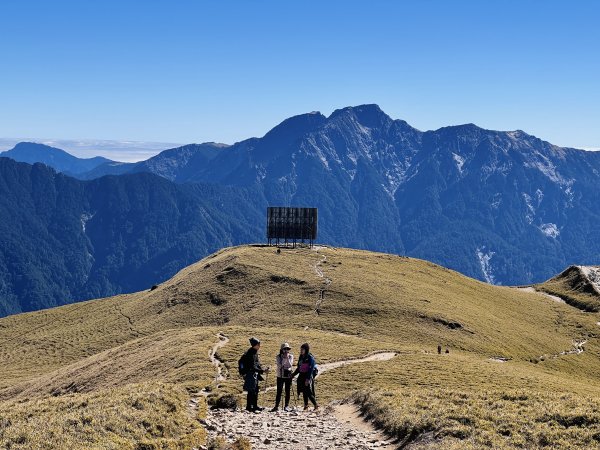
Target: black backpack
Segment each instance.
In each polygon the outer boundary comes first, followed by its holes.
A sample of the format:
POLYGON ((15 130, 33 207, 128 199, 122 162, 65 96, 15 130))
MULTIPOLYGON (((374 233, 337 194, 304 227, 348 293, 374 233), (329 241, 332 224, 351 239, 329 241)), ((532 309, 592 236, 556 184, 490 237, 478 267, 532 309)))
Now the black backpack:
POLYGON ((241 357, 238 362, 238 369, 240 376, 244 377, 248 372, 249 370, 246 363, 248 358, 247 357, 247 353, 244 353, 241 357))

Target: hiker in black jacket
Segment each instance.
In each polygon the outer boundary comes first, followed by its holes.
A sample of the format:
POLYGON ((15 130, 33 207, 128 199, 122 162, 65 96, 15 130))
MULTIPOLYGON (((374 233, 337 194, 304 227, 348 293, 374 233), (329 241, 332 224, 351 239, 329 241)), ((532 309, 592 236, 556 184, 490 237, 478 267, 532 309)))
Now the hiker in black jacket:
POLYGON ((260 375, 269 371, 268 367, 264 368, 261 366, 258 354, 260 347, 260 342, 257 338, 253 337, 249 339, 251 346, 242 357, 239 362, 239 366, 240 374, 243 374, 244 378, 244 384, 243 389, 247 391, 247 404, 246 409, 251 412, 261 412, 264 408, 258 406, 259 381, 264 380, 260 375))

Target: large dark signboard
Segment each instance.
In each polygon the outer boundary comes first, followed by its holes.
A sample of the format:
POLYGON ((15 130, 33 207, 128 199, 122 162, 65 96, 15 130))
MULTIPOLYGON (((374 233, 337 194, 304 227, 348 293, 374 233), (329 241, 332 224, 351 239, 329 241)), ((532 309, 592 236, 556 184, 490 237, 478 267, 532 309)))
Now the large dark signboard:
POLYGON ((312 245, 313 241, 316 240, 318 219, 317 214, 317 208, 281 207, 268 207, 267 212, 267 239, 271 245, 274 240, 276 244, 285 243, 291 243, 295 244, 298 241, 307 241, 312 245))

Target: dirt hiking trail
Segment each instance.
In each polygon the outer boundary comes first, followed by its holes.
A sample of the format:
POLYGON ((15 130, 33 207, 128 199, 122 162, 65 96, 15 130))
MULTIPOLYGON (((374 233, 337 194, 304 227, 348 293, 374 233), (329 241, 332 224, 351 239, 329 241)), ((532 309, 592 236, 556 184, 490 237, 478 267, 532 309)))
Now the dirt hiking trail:
MULTIPOLYGON (((321 306, 325 298, 326 290, 331 284, 332 282, 331 278, 326 277, 321 267, 323 263, 327 262, 327 255, 322 254, 320 260, 311 266, 317 276, 323 280, 323 287, 319 290, 318 297, 316 301, 314 310, 317 315, 319 315, 321 311, 321 306)), ((313 250, 317 251, 316 249, 313 250)))
MULTIPOLYGON (((250 440, 253 449, 271 450, 283 448, 291 450, 343 449, 348 450, 395 449, 394 440, 389 438, 361 417, 359 409, 356 405, 336 402, 329 405, 322 405, 319 411, 306 411, 294 406, 288 411, 270 412, 271 405, 262 404, 266 409, 260 413, 252 413, 239 408, 235 410, 229 409, 208 409, 206 420, 201 420, 209 435, 209 440, 221 436, 231 443, 239 437, 244 437, 250 440)), ((378 352, 365 357, 333 362, 319 365, 319 374, 351 364, 379 361, 388 361, 397 355, 393 352, 378 352)), ((226 379, 227 375, 223 369, 223 364, 215 356, 217 350, 227 344, 228 338, 219 332, 219 340, 209 352, 209 357, 216 369, 215 384, 226 379)), ((197 411, 198 395, 208 394, 203 391, 192 395, 190 402, 190 411, 197 411)), ((267 389, 272 390, 274 385, 267 389)))
MULTIPOLYGON (((218 388, 218 383, 225 380, 227 376, 224 370, 224 366, 220 360, 215 356, 218 350, 229 342, 229 339, 222 333, 217 333, 218 340, 208 352, 209 359, 216 369, 215 379, 213 383, 218 388)), ((198 410, 199 406, 200 396, 207 397, 211 391, 205 388, 200 391, 190 392, 190 400, 188 404, 188 414, 195 418, 197 417, 198 410)))
POLYGON ((539 290, 536 290, 534 287, 531 286, 527 287, 517 287, 516 289, 524 291, 538 294, 550 299, 558 303, 566 303, 564 300, 557 296, 551 295, 539 290))

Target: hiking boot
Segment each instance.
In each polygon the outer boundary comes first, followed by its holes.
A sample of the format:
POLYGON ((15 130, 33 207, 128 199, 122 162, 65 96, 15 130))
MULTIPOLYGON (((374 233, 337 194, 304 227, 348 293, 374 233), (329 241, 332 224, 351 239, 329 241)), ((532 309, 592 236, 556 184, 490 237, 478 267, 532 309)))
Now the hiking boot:
POLYGON ((260 407, 256 406, 254 409, 255 412, 261 412, 265 409, 264 407, 260 407))
POLYGON ((308 409, 308 405, 305 405, 303 409, 303 411, 307 411, 308 409))
POLYGON ((278 407, 275 407, 270 410, 272 412, 277 412, 278 411, 278 407))
POLYGON ((291 408, 289 406, 285 406, 284 409, 285 412, 287 412, 291 411, 291 408))
POLYGON ((317 405, 315 405, 313 411, 318 411, 319 410, 319 406, 317 405))

